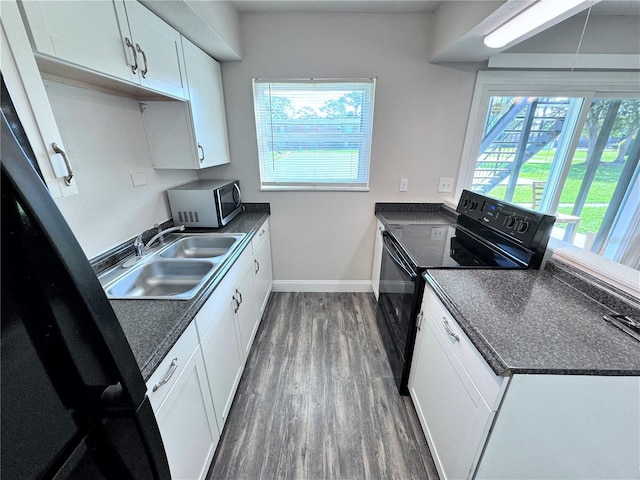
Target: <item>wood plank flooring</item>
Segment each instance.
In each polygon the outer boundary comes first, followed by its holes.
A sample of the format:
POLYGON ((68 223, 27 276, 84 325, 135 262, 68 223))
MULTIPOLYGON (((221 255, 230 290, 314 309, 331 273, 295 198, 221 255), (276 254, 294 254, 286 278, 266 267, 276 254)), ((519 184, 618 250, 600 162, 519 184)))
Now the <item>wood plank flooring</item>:
POLYGON ((209 480, 274 479, 316 480, 325 479, 419 479, 438 480, 437 474, 411 400, 398 394, 378 332, 375 318, 376 304, 372 293, 273 293, 258 332, 208 476, 209 480))

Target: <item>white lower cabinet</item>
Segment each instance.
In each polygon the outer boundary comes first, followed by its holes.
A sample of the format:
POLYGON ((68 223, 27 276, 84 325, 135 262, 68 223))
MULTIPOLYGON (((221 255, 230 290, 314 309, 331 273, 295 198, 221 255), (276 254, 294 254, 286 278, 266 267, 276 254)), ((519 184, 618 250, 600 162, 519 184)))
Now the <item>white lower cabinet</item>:
POLYGON ((235 320, 229 295, 220 299, 215 292, 209 301, 219 301, 223 308, 217 314, 210 327, 201 339, 201 344, 211 393, 216 410, 217 423, 222 430, 231 405, 242 373, 242 363, 236 336, 235 320))
POLYGON ((372 287, 374 295, 377 301, 379 295, 379 290, 381 267, 383 248, 383 242, 382 233, 384 230, 383 224, 378 220, 376 224, 373 261, 372 268, 372 287))
MULTIPOLYGON (((491 372, 488 365, 480 358, 479 354, 452 318, 445 313, 444 307, 433 307, 433 303, 438 301, 433 297, 423 303, 421 315, 422 320, 417 337, 409 384, 410 393, 441 479, 465 479, 471 477, 476 466, 494 414, 493 406, 497 406, 503 380, 491 372)), ((427 289, 424 298, 434 295, 427 289)))
POLYGON ((426 287, 409 382, 410 393, 441 479, 478 479, 487 480, 510 479, 535 480, 544 478, 551 480, 598 478, 621 479, 640 478, 640 378, 636 376, 557 375, 551 374, 515 374, 508 378, 497 377, 431 289, 426 287))
POLYGON ((251 283, 246 283, 246 274, 250 273, 251 247, 247 247, 198 313, 195 318, 212 397, 215 408, 218 427, 222 431, 243 371, 245 356, 243 352, 239 322, 245 314, 250 315, 253 292, 251 283))
POLYGON ((252 243, 254 255, 253 263, 254 273, 254 280, 258 318, 262 316, 272 290, 273 280, 269 221, 267 220, 259 230, 252 243))
POLYGON ((172 477, 176 479, 201 479, 206 475, 231 406, 262 315, 258 303, 264 306, 271 290, 272 279, 268 222, 264 223, 255 238, 257 243, 247 246, 196 315, 195 320, 187 328, 147 382, 147 394, 154 410, 166 450, 172 477), (256 284, 256 278, 261 278, 260 289, 256 284), (261 265, 256 273, 256 260, 261 265), (254 256, 254 245, 258 248, 254 256))
POLYGON ((147 383, 149 396, 152 403, 168 460, 172 479, 201 479, 205 478, 219 439, 219 433, 203 360, 195 331, 195 325, 191 324, 147 383))
POLYGON ((493 426, 475 477, 480 480, 513 479, 526 480, 607 479, 627 480, 640 478, 640 378, 635 376, 550 375, 514 375, 505 395, 493 426))
POLYGON ((232 302, 238 328, 239 348, 243 363, 246 359, 248 355, 259 324, 260 317, 256 309, 256 298, 252 266, 250 263, 244 270, 234 290, 232 297, 232 302))

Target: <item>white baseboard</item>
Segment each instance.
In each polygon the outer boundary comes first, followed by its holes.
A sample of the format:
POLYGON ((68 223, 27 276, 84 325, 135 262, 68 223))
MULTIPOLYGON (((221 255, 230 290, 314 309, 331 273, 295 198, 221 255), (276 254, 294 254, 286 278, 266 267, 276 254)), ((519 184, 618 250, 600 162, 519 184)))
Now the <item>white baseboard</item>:
POLYGON ((273 292, 346 292, 350 293, 355 292, 372 292, 372 285, 370 280, 339 281, 329 280, 324 281, 322 280, 273 280, 273 292))

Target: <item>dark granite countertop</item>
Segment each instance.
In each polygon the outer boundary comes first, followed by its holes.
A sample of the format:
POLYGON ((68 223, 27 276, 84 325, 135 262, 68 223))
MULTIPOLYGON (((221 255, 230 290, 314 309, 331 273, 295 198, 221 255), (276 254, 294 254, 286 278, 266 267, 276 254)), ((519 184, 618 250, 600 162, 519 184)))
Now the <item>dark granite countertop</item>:
POLYGON ((489 364, 496 374, 503 376, 521 374, 640 375, 640 343, 602 319, 605 313, 625 314, 638 318, 638 304, 621 302, 618 295, 613 305, 600 303, 593 298, 603 299, 602 292, 579 291, 570 280, 570 276, 558 274, 562 271, 553 260, 544 270, 491 270, 481 269, 429 270, 424 274, 427 281, 489 364))
MULTIPOLYGON (((561 262, 550 260, 544 270, 448 269, 429 269, 424 275, 425 279, 496 373, 502 376, 527 373, 548 374, 620 375, 640 375, 640 343, 602 319, 605 313, 625 314, 640 320, 640 300, 561 262)), ((386 226, 397 224, 435 224, 456 222, 456 210, 441 203, 376 203, 375 216, 386 226)))
POLYGON ((422 224, 448 224, 455 223, 458 212, 442 203, 425 203, 421 204, 409 203, 376 203, 375 208, 376 217, 386 226, 392 225, 421 223, 422 224))
POLYGON ((198 229, 197 231, 214 231, 218 233, 243 233, 247 234, 233 254, 226 259, 218 273, 208 281, 193 299, 184 301, 176 300, 111 300, 110 302, 129 342, 144 379, 148 379, 190 323, 205 302, 242 252, 250 243, 257 230, 268 217, 268 213, 245 211, 224 227, 215 229, 198 229))

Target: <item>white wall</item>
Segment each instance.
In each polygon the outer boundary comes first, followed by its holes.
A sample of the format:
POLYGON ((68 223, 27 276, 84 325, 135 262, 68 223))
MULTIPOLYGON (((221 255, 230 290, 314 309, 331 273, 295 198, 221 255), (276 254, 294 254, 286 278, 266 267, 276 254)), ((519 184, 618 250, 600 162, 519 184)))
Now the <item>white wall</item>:
POLYGON ((271 230, 275 280, 369 281, 370 277, 374 232, 374 202, 437 202, 452 198, 452 194, 437 194, 438 177, 457 177, 476 73, 474 67, 454 68, 429 64, 427 60, 429 16, 422 14, 244 14, 241 19, 244 53, 243 62, 227 62, 222 65, 232 164, 200 173, 201 178, 240 178, 245 202, 271 202, 271 230), (371 165, 371 192, 260 192, 251 82, 253 77, 278 78, 377 77, 377 83, 371 165), (400 177, 409 178, 409 192, 397 192, 400 177))
POLYGON ((196 172, 180 170, 153 170, 138 102, 132 99, 54 82, 46 80, 45 86, 54 114, 72 164, 80 194, 55 200, 87 256, 91 258, 153 226, 157 222, 162 222, 171 217, 164 191, 168 188, 197 179, 196 172), (132 173, 143 173, 148 184, 134 188, 131 179, 132 173))
MULTIPOLYGON (((580 49, 580 54, 640 54, 640 16, 590 16, 587 23, 580 49)), ((506 53, 533 53, 537 54, 554 53, 576 53, 586 18, 586 16, 578 16, 569 19, 509 49, 506 53)))

